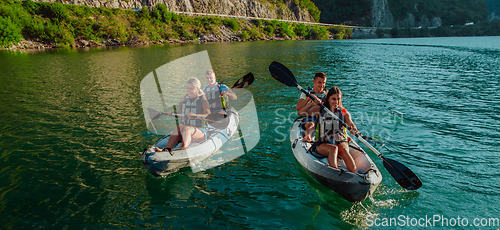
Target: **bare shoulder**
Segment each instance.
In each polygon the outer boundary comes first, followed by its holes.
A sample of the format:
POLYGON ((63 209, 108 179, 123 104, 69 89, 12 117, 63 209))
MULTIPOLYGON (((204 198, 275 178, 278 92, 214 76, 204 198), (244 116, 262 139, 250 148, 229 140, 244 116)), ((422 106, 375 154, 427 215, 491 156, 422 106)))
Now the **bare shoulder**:
POLYGON ((343 108, 342 111, 342 115, 343 113, 344 117, 349 118, 351 118, 351 114, 350 113, 347 109, 343 108))

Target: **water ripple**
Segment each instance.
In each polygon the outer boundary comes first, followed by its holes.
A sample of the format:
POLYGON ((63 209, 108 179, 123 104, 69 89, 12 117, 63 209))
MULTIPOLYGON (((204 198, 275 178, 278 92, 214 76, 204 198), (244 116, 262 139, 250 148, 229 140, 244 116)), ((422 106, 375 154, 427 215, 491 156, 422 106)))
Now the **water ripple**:
POLYGON ((0 52, 2 112, 0 126, 0 211, 4 218, 2 224, 8 228, 136 228, 227 228, 342 229, 365 228, 367 215, 393 218, 402 214, 415 217, 425 214, 458 215, 462 217, 472 217, 496 214, 492 205, 499 202, 497 181, 500 177, 500 167, 498 163, 500 128, 499 102, 500 49, 497 37, 484 38, 453 38, 328 41, 235 43, 81 51, 62 51, 32 55, 8 54, 0 52), (160 137, 148 133, 144 123, 138 87, 143 76, 169 61, 205 49, 209 51, 213 66, 221 80, 232 82, 248 72, 253 72, 257 79, 249 89, 254 95, 259 117, 261 141, 252 151, 226 164, 198 173, 192 173, 188 168, 163 179, 154 178, 144 169, 139 159, 139 152, 160 137), (267 67, 273 60, 283 63, 295 73, 298 81, 304 87, 311 86, 314 73, 324 71, 328 76, 327 87, 338 86, 344 93, 344 104, 353 115, 358 128, 383 141, 385 145, 376 146, 386 157, 404 163, 422 179, 424 186, 415 191, 405 191, 391 177, 375 154, 368 152, 385 179, 373 195, 361 205, 353 205, 309 176, 292 155, 288 138, 290 128, 295 117, 295 104, 300 93, 295 89, 285 87, 270 77, 267 67))

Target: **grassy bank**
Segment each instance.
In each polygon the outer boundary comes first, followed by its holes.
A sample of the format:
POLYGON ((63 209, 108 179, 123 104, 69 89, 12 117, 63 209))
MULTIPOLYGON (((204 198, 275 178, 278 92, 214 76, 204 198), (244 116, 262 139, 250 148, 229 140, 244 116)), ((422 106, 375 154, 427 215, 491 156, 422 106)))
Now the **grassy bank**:
POLYGON ((52 47, 73 47, 80 46, 84 40, 84 46, 121 45, 159 43, 167 43, 175 41, 192 42, 197 41, 203 35, 221 35, 216 37, 226 36, 228 30, 242 40, 297 39, 323 39, 334 38, 341 39, 350 37, 352 33, 350 29, 345 27, 330 27, 264 20, 249 20, 243 19, 178 15, 168 10, 167 6, 158 3, 150 12, 145 8, 139 11, 124 10, 111 8, 94 8, 83 6, 54 3, 41 3, 28 0, 23 1, 13 0, 0 0, 0 47, 10 47, 24 40, 34 41, 48 44, 52 47))

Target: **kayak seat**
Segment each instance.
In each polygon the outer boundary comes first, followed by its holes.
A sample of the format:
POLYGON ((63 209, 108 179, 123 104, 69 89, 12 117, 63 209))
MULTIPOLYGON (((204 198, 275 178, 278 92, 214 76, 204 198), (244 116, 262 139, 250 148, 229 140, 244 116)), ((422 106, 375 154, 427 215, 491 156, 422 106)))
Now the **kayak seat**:
POLYGON ((324 158, 326 158, 328 157, 323 155, 316 153, 318 152, 310 152, 310 154, 320 160, 324 158))
POLYGON ((316 146, 317 148, 316 144, 305 143, 305 147, 309 146, 307 150, 308 153, 320 160, 324 158, 327 158, 327 156, 323 156, 323 155, 317 153, 316 150, 316 146))

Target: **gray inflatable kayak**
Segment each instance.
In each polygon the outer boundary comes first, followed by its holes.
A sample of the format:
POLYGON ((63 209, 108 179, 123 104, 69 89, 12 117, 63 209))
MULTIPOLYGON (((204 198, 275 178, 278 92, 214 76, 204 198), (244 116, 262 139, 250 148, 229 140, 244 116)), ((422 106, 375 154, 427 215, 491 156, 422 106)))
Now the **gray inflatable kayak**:
POLYGON ((164 149, 171 135, 169 134, 159 140, 153 145, 143 151, 141 160, 145 168, 155 177, 163 177, 175 172, 182 168, 191 166, 193 167, 200 163, 203 160, 217 152, 231 137, 237 130, 239 122, 239 114, 235 109, 231 108, 227 112, 229 116, 224 119, 229 119, 227 127, 224 129, 217 129, 208 125, 207 132, 207 140, 197 143, 191 143, 186 150, 180 150, 180 143, 175 146, 172 150, 173 156, 167 151, 155 152, 154 147, 164 149))
POLYGON ((308 151, 312 145, 311 143, 303 142, 302 139, 304 132, 301 123, 305 117, 300 117, 296 119, 290 132, 290 139, 294 155, 297 160, 306 171, 319 182, 339 194, 347 200, 351 202, 360 202, 364 200, 374 192, 382 180, 382 176, 377 167, 363 149, 353 140, 349 144, 350 148, 349 151, 355 162, 357 169, 357 173, 353 173, 348 170, 342 159, 339 159, 338 164, 339 169, 331 168, 328 163, 327 157, 316 157, 320 155, 308 151))

